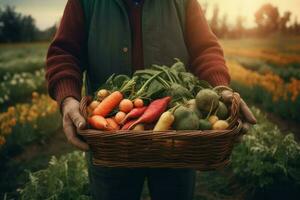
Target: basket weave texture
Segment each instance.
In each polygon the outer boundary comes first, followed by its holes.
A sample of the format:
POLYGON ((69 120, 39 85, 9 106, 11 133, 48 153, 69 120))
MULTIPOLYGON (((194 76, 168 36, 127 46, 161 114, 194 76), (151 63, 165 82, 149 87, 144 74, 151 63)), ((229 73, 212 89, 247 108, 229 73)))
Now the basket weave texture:
MULTIPOLYGON (((161 132, 154 132, 150 130, 144 131, 133 131, 131 130, 110 132, 92 129, 78 130, 78 134, 82 136, 90 146, 93 156, 93 163, 100 166, 111 167, 139 168, 143 167, 148 168, 189 168, 203 171, 219 169, 227 165, 230 161, 230 156, 236 140, 240 136, 242 124, 239 118, 240 98, 238 94, 234 93, 230 110, 231 119, 230 122, 230 130, 224 130, 220 131, 216 130, 203 131, 199 130, 189 131, 177 131, 173 130, 161 132)), ((83 116, 87 118, 87 106, 92 99, 89 97, 83 97, 80 104, 80 109, 83 116)))

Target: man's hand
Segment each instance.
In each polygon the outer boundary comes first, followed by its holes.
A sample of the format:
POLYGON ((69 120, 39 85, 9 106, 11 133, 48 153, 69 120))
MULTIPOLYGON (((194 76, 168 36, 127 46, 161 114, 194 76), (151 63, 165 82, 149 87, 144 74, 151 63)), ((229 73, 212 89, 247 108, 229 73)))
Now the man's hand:
MULTIPOLYGON (((250 127, 250 124, 256 124, 257 122, 257 121, 255 117, 248 106, 243 99, 241 99, 240 110, 241 115, 243 122, 242 130, 241 130, 243 134, 247 133, 250 127)), ((233 92, 229 90, 223 90, 221 93, 221 98, 226 102, 231 102, 233 97, 233 92)))
POLYGON ((63 120, 63 129, 69 143, 73 145, 77 148, 83 151, 88 151, 89 149, 89 145, 84 142, 77 137, 76 128, 78 129, 82 129, 86 126, 86 122, 84 118, 80 113, 79 108, 79 102, 75 99, 73 97, 69 97, 64 100, 62 104, 63 120))

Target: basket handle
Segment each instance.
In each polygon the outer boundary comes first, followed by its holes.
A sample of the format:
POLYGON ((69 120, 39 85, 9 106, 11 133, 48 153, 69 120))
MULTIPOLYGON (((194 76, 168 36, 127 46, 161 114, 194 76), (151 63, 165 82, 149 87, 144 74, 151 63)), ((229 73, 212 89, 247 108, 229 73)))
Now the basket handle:
POLYGON ((85 96, 81 99, 79 107, 81 115, 86 119, 88 118, 88 110, 87 108, 90 103, 91 103, 92 99, 90 96, 85 96))
POLYGON ((239 115, 241 100, 241 98, 239 94, 235 92, 233 92, 232 99, 231 109, 231 113, 229 119, 229 128, 233 129, 234 125, 235 127, 239 119, 239 115))

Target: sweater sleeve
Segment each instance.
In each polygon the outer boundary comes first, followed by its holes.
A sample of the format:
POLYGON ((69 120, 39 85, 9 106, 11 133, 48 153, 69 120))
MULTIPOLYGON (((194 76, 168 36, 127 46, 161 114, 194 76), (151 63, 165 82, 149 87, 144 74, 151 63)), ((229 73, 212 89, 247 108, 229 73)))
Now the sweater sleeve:
POLYGON ((46 77, 49 95, 58 102, 59 106, 66 97, 73 97, 80 101, 81 96, 82 80, 82 76, 84 69, 86 55, 84 54, 86 46, 86 37, 83 11, 80 2, 77 0, 68 0, 60 25, 54 38, 48 50, 46 65, 46 77))
POLYGON ((195 74, 200 79, 208 81, 211 85, 215 86, 220 85, 228 85, 230 81, 230 76, 227 68, 225 62, 223 51, 215 36, 211 30, 207 22, 200 6, 197 0, 189 0, 187 7, 186 26, 186 42, 187 46, 190 56, 190 68, 191 72, 195 74))

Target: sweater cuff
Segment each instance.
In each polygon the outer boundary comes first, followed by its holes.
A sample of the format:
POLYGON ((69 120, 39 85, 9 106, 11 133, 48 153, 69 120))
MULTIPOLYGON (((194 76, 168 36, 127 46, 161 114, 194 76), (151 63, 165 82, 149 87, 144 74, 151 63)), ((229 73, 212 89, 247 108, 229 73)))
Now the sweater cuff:
POLYGON ((229 86, 230 82, 230 78, 229 78, 225 75, 223 74, 225 73, 214 72, 216 73, 211 74, 210 76, 206 78, 209 83, 214 87, 222 85, 225 86, 229 86))
POLYGON ((64 99, 68 97, 72 97, 79 101, 81 100, 81 87, 76 80, 70 79, 64 79, 59 81, 55 84, 54 93, 54 97, 59 105, 60 107, 64 99))

